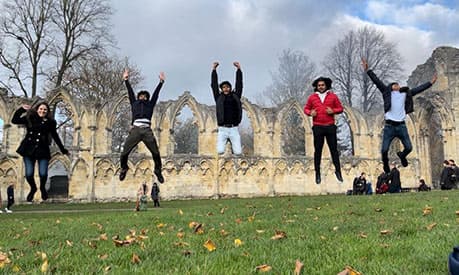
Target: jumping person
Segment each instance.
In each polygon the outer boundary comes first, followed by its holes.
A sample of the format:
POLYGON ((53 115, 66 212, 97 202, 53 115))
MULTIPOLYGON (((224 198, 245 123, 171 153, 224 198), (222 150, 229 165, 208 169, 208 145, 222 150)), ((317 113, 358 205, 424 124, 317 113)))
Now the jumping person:
POLYGON ((314 140, 314 163, 316 184, 320 184, 321 182, 320 166, 324 141, 326 138, 335 169, 335 176, 341 183, 343 180, 341 173, 336 131, 337 131, 337 127, 335 123, 334 115, 343 112, 343 107, 338 97, 331 89, 332 79, 324 77, 320 77, 314 81, 312 85, 314 88, 314 93, 310 95, 304 108, 304 113, 309 116, 312 116, 313 124, 312 128, 314 140))
POLYGON ((236 75, 235 89, 233 92, 231 84, 229 81, 224 81, 218 85, 218 77, 216 69, 219 65, 219 62, 214 62, 212 66, 211 81, 211 86, 216 104, 216 111, 218 128, 217 145, 217 150, 218 154, 224 154, 225 146, 229 138, 231 143, 233 154, 238 155, 242 154, 241 138, 239 133, 238 126, 242 119, 242 106, 241 99, 243 87, 241 66, 239 62, 233 62, 233 65, 237 68, 236 75))
POLYGON ((405 87, 400 87, 399 83, 393 82, 388 85, 384 84, 369 67, 369 66, 366 60, 362 58, 362 66, 365 71, 381 93, 384 101, 385 123, 383 134, 383 138, 381 151, 383 164, 383 168, 386 173, 390 172, 388 153, 389 151, 390 145, 394 138, 399 138, 404 147, 404 150, 397 153, 403 167, 409 166, 406 158, 412 150, 412 146, 405 122, 406 115, 413 112, 413 96, 418 94, 431 87, 437 81, 437 75, 435 74, 430 81, 412 89, 405 87))
POLYGON ((57 123, 52 116, 48 103, 42 102, 32 109, 30 105, 24 105, 15 112, 12 119, 12 124, 25 125, 27 133, 16 152, 23 157, 25 169, 25 177, 31 189, 26 198, 28 202, 32 202, 37 189, 34 177, 35 162, 38 162, 41 197, 44 201, 48 199, 48 194, 45 187, 48 177, 48 166, 51 156, 49 147, 53 138, 62 153, 67 155, 68 151, 61 142, 56 130, 57 123), (23 116, 24 112, 27 115, 23 116))
POLYGON ((128 93, 132 115, 132 125, 123 147, 123 150, 120 156, 120 163, 121 169, 119 179, 121 182, 125 179, 128 169, 128 156, 135 146, 141 141, 147 146, 152 155, 155 166, 154 169, 154 173, 161 184, 165 181, 161 173, 162 166, 160 154, 156 140, 151 128, 151 120, 153 113, 153 111, 158 99, 160 90, 165 80, 165 76, 163 72, 160 72, 159 77, 160 80, 151 98, 148 91, 143 90, 138 93, 136 98, 133 90, 129 82, 129 70, 124 70, 123 77, 128 93))

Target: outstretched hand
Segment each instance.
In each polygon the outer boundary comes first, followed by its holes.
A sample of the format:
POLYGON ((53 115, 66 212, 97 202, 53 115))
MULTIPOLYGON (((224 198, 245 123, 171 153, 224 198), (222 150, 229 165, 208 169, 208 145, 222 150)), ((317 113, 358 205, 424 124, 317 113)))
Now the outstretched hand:
POLYGON ((232 63, 234 64, 233 65, 238 69, 240 69, 240 63, 236 61, 232 63))
POLYGON ((434 84, 437 80, 437 73, 434 73, 434 74, 430 82, 432 83, 430 84, 434 84))
POLYGON ((165 79, 165 73, 164 72, 160 72, 159 77, 160 81, 163 81, 164 83, 165 79))
POLYGON ((219 62, 218 61, 215 61, 214 63, 213 61, 212 68, 214 70, 219 66, 219 62))
POLYGON ((129 70, 127 69, 125 69, 123 73, 123 80, 128 80, 129 76, 129 70))
POLYGON ((368 69, 369 67, 366 59, 362 57, 361 59, 361 63, 363 68, 365 72, 369 70, 368 69))

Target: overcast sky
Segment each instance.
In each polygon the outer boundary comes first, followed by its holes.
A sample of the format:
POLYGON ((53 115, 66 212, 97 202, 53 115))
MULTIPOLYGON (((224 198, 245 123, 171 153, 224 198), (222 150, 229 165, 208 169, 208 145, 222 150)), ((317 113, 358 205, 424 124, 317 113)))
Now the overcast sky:
POLYGON ((270 71, 276 71, 279 54, 285 49, 300 50, 305 52, 321 70, 321 63, 333 45, 347 32, 366 25, 371 25, 384 32, 387 39, 397 43, 397 48, 404 59, 404 70, 406 78, 419 64, 424 63, 436 47, 445 45, 459 47, 459 1, 432 0, 428 1, 413 0, 401 1, 392 0, 384 1, 353 1, 331 0, 318 1, 298 0, 135 0, 129 1, 113 0, 114 13, 113 20, 113 33, 117 40, 120 55, 127 56, 140 68, 146 79, 141 88, 152 90, 156 84, 158 71, 165 71, 167 79, 159 100, 175 99, 185 91, 189 91, 199 102, 211 104, 210 73, 211 63, 215 60, 220 61, 219 74, 220 80, 229 80, 234 83, 234 72, 233 61, 240 61, 244 75, 244 94, 250 101, 255 102, 255 97, 271 83, 270 71))

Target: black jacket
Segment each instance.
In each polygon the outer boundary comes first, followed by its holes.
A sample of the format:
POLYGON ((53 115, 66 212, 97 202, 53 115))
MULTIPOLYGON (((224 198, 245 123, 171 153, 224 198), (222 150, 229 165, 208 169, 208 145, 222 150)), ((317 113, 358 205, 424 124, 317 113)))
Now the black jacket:
POLYGON ((159 195, 160 191, 159 186, 155 185, 153 185, 151 191, 151 197, 153 200, 157 200, 159 197, 159 195))
POLYGON ((14 190, 13 186, 9 185, 11 186, 8 186, 7 191, 7 196, 9 200, 14 200, 14 190))
POLYGON ((366 190, 366 178, 356 177, 353 182, 353 193, 356 194, 364 194, 366 190))
MULTIPOLYGON (((216 104, 216 108, 217 122, 218 126, 223 126, 225 123, 225 116, 224 109, 225 100, 226 96, 219 90, 218 80, 218 76, 216 70, 212 70, 211 79, 211 86, 216 104)), ((235 90, 231 92, 229 96, 231 96, 235 102, 233 110, 236 112, 236 120, 232 123, 236 126, 241 122, 242 118, 242 106, 241 99, 243 87, 242 76, 242 72, 239 68, 236 72, 235 90)))
MULTIPOLYGON (((382 94, 384 103, 384 111, 387 112, 391 109, 391 95, 392 89, 391 84, 385 85, 375 74, 372 70, 368 70, 367 73, 370 78, 382 94)), ((413 96, 422 92, 432 86, 432 83, 428 82, 412 89, 408 89, 405 102, 405 109, 406 115, 414 111, 413 96)))
POLYGON ((388 177, 389 187, 388 192, 391 193, 397 193, 401 191, 401 186, 400 173, 398 169, 397 168, 393 168, 390 172, 388 177))
POLYGON ((21 107, 14 114, 12 120, 12 124, 25 125, 26 127, 27 133, 25 137, 22 141, 16 152, 25 157, 29 157, 37 159, 51 159, 50 151, 51 137, 64 155, 68 152, 64 147, 57 133, 56 128, 57 122, 53 119, 44 120, 36 114, 32 114, 30 117, 30 123, 25 116, 21 116, 27 111, 21 107))
POLYGON ((157 102, 161 88, 163 84, 163 81, 160 81, 155 90, 150 100, 138 100, 135 95, 133 90, 128 80, 125 80, 125 84, 128 92, 128 95, 131 106, 132 118, 132 122, 137 119, 145 118, 151 120, 153 113, 154 108, 157 102))
POLYGON ((455 183, 451 180, 453 174, 455 174, 454 168, 445 166, 442 171, 441 175, 440 184, 442 190, 449 190, 453 188, 455 183))

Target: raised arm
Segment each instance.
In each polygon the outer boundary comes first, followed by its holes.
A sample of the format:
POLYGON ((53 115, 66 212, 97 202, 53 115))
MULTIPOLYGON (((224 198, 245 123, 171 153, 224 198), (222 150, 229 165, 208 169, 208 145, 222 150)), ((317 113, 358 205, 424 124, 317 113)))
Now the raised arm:
POLYGON ((156 104, 159 97, 159 93, 165 80, 165 76, 164 72, 160 72, 159 77, 160 80, 158 84, 153 93, 151 100, 154 104, 156 104))
POLYGON ((413 96, 420 93, 429 88, 436 82, 437 78, 437 74, 435 73, 430 82, 427 82, 419 86, 412 89, 411 90, 411 95, 413 96))
POLYGON ((135 95, 133 90, 130 84, 128 78, 129 80, 129 72, 126 68, 123 74, 123 79, 125 83, 126 88, 127 88, 129 100, 131 104, 135 101, 135 95))
POLYGON ((21 116, 26 112, 32 107, 29 105, 22 105, 22 107, 15 111, 15 112, 12 119, 12 123, 15 124, 21 125, 22 124, 27 124, 27 120, 25 116, 21 116))
POLYGON ((382 93, 385 89, 386 91, 387 86, 379 79, 373 71, 374 70, 369 69, 369 67, 367 62, 363 57, 362 60, 362 66, 364 70, 370 78, 375 85, 377 86, 378 90, 380 90, 382 93))
POLYGON ((216 101, 220 93, 218 85, 218 77, 217 72, 216 70, 219 65, 219 63, 217 62, 213 62, 212 66, 211 79, 211 86, 213 94, 215 101, 216 101))
POLYGON ((236 73, 235 91, 236 94, 240 99, 242 95, 243 85, 243 77, 240 64, 239 62, 233 62, 233 65, 237 68, 236 73))
POLYGON ((56 130, 57 124, 55 120, 52 120, 51 123, 50 127, 51 135, 56 144, 59 148, 62 153, 66 155, 68 154, 68 150, 66 149, 65 148, 56 130))

